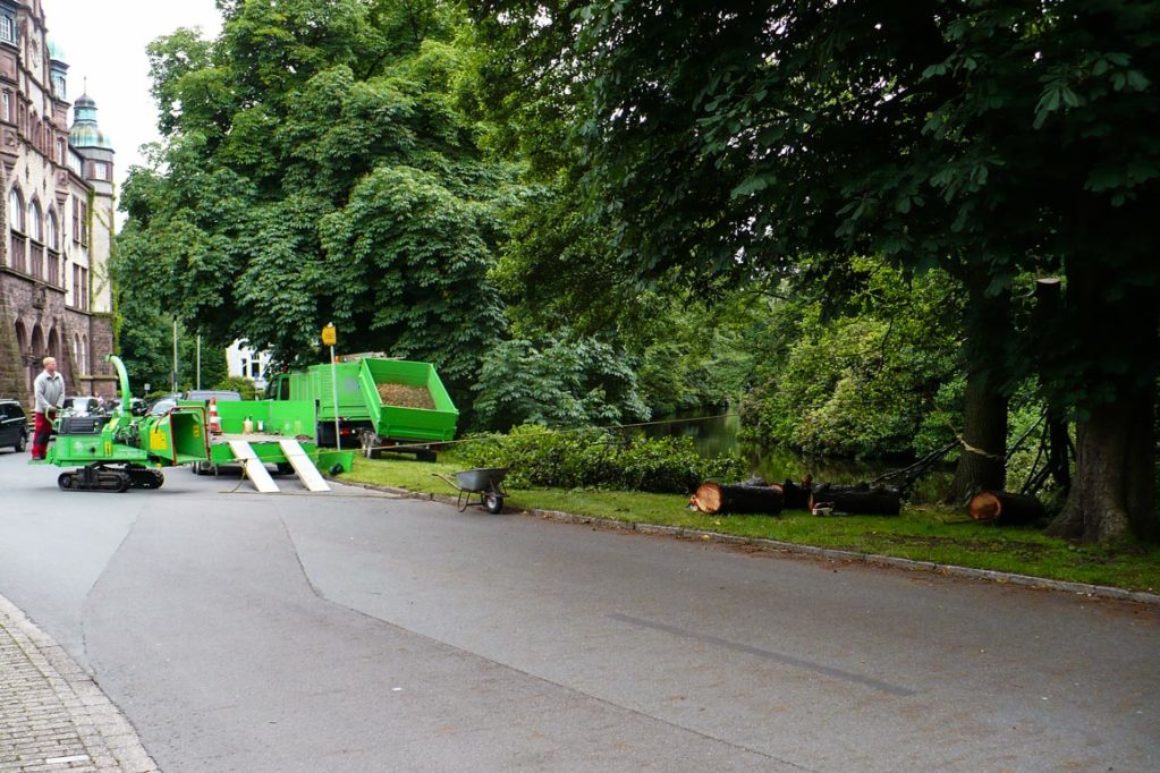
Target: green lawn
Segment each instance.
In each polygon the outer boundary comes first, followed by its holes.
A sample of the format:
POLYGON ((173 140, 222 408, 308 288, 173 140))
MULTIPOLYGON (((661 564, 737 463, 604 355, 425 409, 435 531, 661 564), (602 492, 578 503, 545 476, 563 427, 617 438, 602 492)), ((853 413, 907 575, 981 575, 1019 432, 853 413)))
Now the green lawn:
MULTIPOLYGON (((788 511, 778 518, 766 516, 708 516, 687 510, 687 497, 634 492, 544 489, 510 490, 507 506, 519 509, 546 509, 624 521, 671 526, 912 559, 966 567, 1004 571, 1040 577, 1150 591, 1160 590, 1160 549, 1127 549, 1116 553, 1097 547, 1078 547, 1027 528, 999 528, 964 521, 965 515, 945 508, 909 507, 899 517, 815 517, 806 512, 788 511)), ((454 495, 455 489, 432 475, 437 472, 448 474, 462 468, 450 463, 423 463, 400 459, 368 460, 357 457, 353 471, 344 480, 403 488, 409 491, 454 495)))

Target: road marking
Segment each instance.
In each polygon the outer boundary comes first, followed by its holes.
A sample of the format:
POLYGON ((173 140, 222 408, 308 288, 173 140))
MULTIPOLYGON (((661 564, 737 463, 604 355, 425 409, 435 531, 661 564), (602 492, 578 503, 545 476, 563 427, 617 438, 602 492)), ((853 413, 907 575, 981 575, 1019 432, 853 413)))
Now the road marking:
POLYGON ((735 651, 760 657, 786 665, 818 673, 842 680, 858 684, 898 696, 913 696, 917 691, 789 655, 759 648, 714 636, 702 634, 672 626, 626 615, 615 613, 608 615, 610 619, 641 627, 664 632, 683 638, 714 645, 735 651))

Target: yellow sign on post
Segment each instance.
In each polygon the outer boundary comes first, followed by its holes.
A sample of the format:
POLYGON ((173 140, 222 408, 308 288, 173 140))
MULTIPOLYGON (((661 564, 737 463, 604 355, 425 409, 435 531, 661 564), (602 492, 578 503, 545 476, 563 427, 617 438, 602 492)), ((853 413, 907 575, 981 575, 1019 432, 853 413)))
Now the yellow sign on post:
POLYGON ((341 439, 337 374, 335 347, 337 340, 337 330, 332 322, 323 328, 321 336, 323 344, 330 348, 331 364, 331 380, 334 416, 334 441, 335 447, 341 449, 341 439))

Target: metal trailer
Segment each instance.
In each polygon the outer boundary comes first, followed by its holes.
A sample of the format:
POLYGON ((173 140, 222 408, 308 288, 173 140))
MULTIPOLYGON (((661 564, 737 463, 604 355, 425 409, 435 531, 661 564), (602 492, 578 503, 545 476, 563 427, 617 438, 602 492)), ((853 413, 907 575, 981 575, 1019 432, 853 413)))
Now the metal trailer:
MULTIPOLYGON (((262 401, 222 401, 214 405, 221 431, 217 433, 211 432, 209 458, 191 465, 196 475, 216 474, 222 466, 242 466, 243 461, 237 457, 233 444, 240 441, 248 444, 254 456, 261 464, 275 466, 279 474, 288 475, 296 472, 283 444, 284 440, 294 440, 319 469, 335 474, 351 471, 354 452, 324 451, 317 447, 315 411, 313 402, 261 400, 262 401)), ((195 405, 210 411, 208 403, 201 401, 180 401, 180 406, 195 405)))
POLYGON ((459 413, 433 365, 429 363, 363 356, 360 360, 336 363, 333 372, 330 364, 313 365, 305 370, 276 376, 271 386, 271 394, 275 401, 307 401, 316 406, 317 441, 320 446, 341 447, 357 447, 369 458, 387 449, 413 453, 421 459, 434 459, 435 453, 431 446, 454 439, 459 413), (384 403, 379 392, 379 385, 396 384, 424 389, 430 396, 434 408, 417 408, 384 403), (334 435, 337 416, 338 438, 334 435), (338 392, 336 411, 334 392, 338 392))

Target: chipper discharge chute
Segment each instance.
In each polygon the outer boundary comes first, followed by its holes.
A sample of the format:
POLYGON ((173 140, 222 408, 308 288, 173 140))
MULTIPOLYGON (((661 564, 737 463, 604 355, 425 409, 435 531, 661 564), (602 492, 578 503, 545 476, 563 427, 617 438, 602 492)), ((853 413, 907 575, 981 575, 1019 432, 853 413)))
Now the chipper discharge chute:
POLYGON ((58 476, 59 488, 66 490, 122 492, 132 488, 159 488, 165 481, 160 468, 178 466, 206 460, 210 457, 204 408, 179 406, 166 415, 138 417, 129 414, 130 394, 127 372, 118 356, 109 356, 119 376, 122 395, 121 405, 113 415, 63 416, 56 421, 57 438, 48 451, 47 462, 60 467, 76 467, 58 476))

